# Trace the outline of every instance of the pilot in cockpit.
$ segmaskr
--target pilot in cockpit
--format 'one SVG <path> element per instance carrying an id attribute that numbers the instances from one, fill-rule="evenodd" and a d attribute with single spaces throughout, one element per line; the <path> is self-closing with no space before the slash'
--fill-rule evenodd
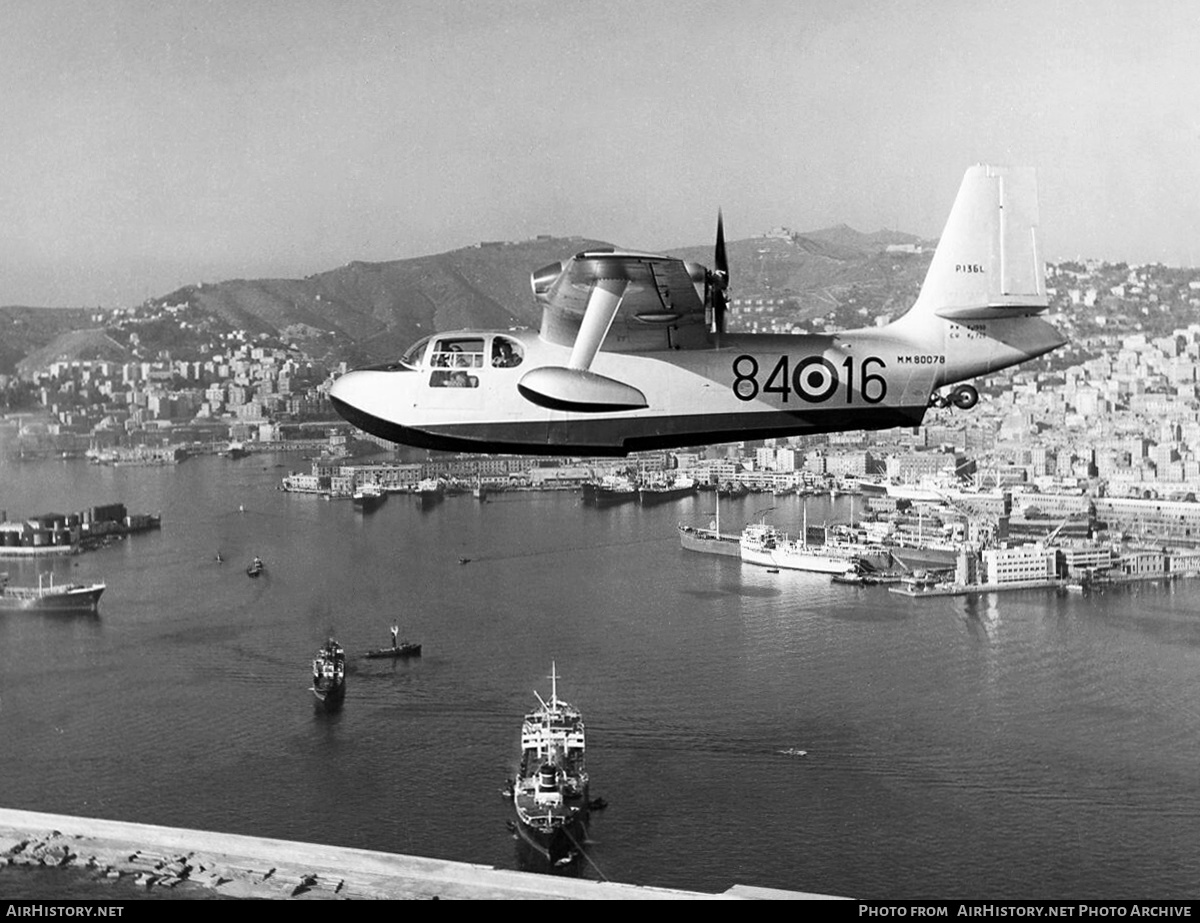
<path id="1" fill-rule="evenodd" d="M 498 337 L 493 342 L 492 355 L 492 366 L 499 368 L 510 368 L 519 365 L 522 358 L 514 351 L 512 343 L 506 339 Z"/>

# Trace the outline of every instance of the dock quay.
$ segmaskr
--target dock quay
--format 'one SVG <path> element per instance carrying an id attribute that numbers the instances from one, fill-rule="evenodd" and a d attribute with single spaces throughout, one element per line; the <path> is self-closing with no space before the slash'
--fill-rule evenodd
<path id="1" fill-rule="evenodd" d="M 507 870 L 461 862 L 417 857 L 360 849 L 213 832 L 0 808 L 0 864 L 64 868 L 105 880 L 126 878 L 145 888 L 201 889 L 224 897 L 256 899 L 474 899 L 691 900 L 830 899 L 824 895 L 736 885 L 719 895 Z"/>
<path id="2" fill-rule="evenodd" d="M 92 507 L 76 513 L 45 513 L 10 521 L 5 510 L 0 510 L 0 558 L 26 558 L 73 554 L 94 549 L 127 536 L 161 528 L 161 514 L 131 514 L 121 502 Z"/>

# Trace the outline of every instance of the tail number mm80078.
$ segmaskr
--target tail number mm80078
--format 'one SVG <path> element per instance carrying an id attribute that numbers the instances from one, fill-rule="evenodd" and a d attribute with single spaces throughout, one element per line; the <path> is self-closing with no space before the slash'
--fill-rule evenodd
<path id="1" fill-rule="evenodd" d="M 835 399 L 843 392 L 845 404 L 853 404 L 857 393 L 866 404 L 876 404 L 884 400 L 887 392 L 887 379 L 876 370 L 886 368 L 886 364 L 879 356 L 864 357 L 858 365 L 857 375 L 860 384 L 855 392 L 855 359 L 847 356 L 839 368 L 824 356 L 807 356 L 791 365 L 788 356 L 781 356 L 760 384 L 761 367 L 758 359 L 753 355 L 743 354 L 735 358 L 732 365 L 734 379 L 732 390 L 737 399 L 749 402 L 761 394 L 779 394 L 783 403 L 787 403 L 791 394 L 808 403 L 820 403 Z"/>

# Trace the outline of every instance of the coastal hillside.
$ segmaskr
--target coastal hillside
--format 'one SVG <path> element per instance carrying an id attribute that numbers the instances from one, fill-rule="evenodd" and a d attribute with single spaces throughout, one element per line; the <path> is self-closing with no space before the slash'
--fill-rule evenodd
<path id="1" fill-rule="evenodd" d="M 0 374 L 40 367 L 58 359 L 104 358 L 122 361 L 132 354 L 148 355 L 161 348 L 181 356 L 204 350 L 221 330 L 241 329 L 294 345 L 315 358 L 356 364 L 393 359 L 418 339 L 435 331 L 467 327 L 503 328 L 539 325 L 541 315 L 529 289 L 530 272 L 583 250 L 610 244 L 582 237 L 544 237 L 526 241 L 484 243 L 440 254 L 385 262 L 356 262 L 298 279 L 240 279 L 190 285 L 150 300 L 148 309 L 172 312 L 169 322 L 140 324 L 136 347 L 120 336 L 111 324 L 99 327 L 95 311 L 0 307 Z M 866 235 L 843 226 L 802 234 L 786 232 L 728 242 L 733 297 L 743 301 L 768 300 L 767 306 L 736 308 L 730 319 L 730 329 L 788 329 L 793 324 L 846 327 L 871 323 L 874 315 L 903 312 L 914 299 L 930 258 L 910 235 L 887 232 Z M 670 255 L 712 266 L 712 244 L 669 251 Z M 888 252 L 892 244 L 909 245 L 911 252 Z"/>
<path id="2" fill-rule="evenodd" d="M 0 306 L 0 375 L 16 374 L 18 363 L 35 351 L 45 347 L 63 334 L 93 326 L 91 318 L 95 313 L 95 309 L 69 308 L 38 308 L 19 306 Z"/>
<path id="3" fill-rule="evenodd" d="M 584 238 L 541 238 L 517 243 L 484 244 L 430 256 L 386 262 L 357 262 L 299 279 L 234 280 L 183 288 L 161 299 L 166 304 L 186 303 L 192 308 L 223 319 L 232 326 L 277 336 L 316 356 L 361 362 L 393 359 L 416 340 L 435 331 L 474 326 L 497 328 L 537 325 L 541 321 L 528 284 L 531 271 L 586 248 L 606 245 Z"/>
<path id="4" fill-rule="evenodd" d="M 911 306 L 919 290 L 936 244 L 901 232 L 883 231 L 866 234 L 844 225 L 805 233 L 781 232 L 727 243 L 732 282 L 731 298 L 757 304 L 736 310 L 730 326 L 748 330 L 752 318 L 770 321 L 771 329 L 787 329 L 792 324 L 802 324 L 806 329 L 827 326 L 843 329 L 872 323 L 877 316 L 898 316 Z M 674 255 L 711 266 L 713 254 L 711 245 L 670 251 Z"/>

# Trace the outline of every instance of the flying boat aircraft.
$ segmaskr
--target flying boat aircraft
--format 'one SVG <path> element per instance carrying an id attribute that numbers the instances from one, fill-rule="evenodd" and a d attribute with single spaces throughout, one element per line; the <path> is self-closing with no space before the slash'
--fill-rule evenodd
<path id="1" fill-rule="evenodd" d="M 533 297 L 544 306 L 540 330 L 446 331 L 420 340 L 396 362 L 350 371 L 335 382 L 329 395 L 339 414 L 361 429 L 391 441 L 439 450 L 531 454 L 623 455 L 635 451 L 816 433 L 919 425 L 930 406 L 971 409 L 980 397 L 970 380 L 1047 353 L 1067 342 L 1057 329 L 1039 317 L 1048 306 L 1037 236 L 1036 178 L 1031 170 L 977 165 L 966 173 L 918 297 L 908 313 L 886 325 L 819 334 L 769 335 L 725 332 L 730 280 L 722 220 L 718 219 L 713 269 L 663 255 L 606 249 L 588 250 L 532 273 Z"/>

